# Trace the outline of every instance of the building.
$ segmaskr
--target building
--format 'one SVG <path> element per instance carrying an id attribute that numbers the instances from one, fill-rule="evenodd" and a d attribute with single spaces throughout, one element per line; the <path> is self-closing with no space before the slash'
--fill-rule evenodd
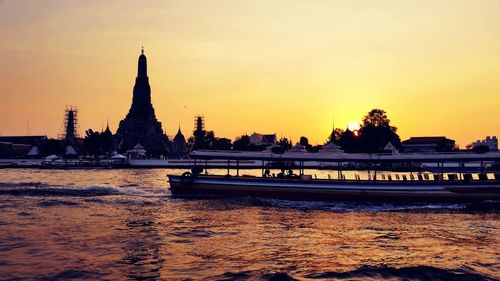
<path id="1" fill-rule="evenodd" d="M 182 158 L 186 156 L 187 154 L 187 149 L 186 140 L 181 131 L 180 126 L 178 130 L 178 131 L 174 138 L 173 139 L 172 144 L 171 157 L 176 158 Z"/>
<path id="2" fill-rule="evenodd" d="M 482 146 L 489 147 L 487 148 L 491 151 L 498 151 L 498 140 L 496 136 L 490 137 L 491 136 L 487 136 L 484 140 L 478 140 L 474 142 L 469 147 L 473 149 Z"/>
<path id="3" fill-rule="evenodd" d="M 131 149 L 127 150 L 125 154 L 128 156 L 125 156 L 129 159 L 146 159 L 147 155 L 146 154 L 147 152 L 141 144 L 140 143 L 136 145 Z"/>
<path id="4" fill-rule="evenodd" d="M 341 149 L 341 147 L 337 145 L 332 142 L 328 142 L 320 148 L 319 153 L 341 153 L 345 152 Z"/>
<path id="5" fill-rule="evenodd" d="M 147 61 L 143 48 L 138 60 L 138 70 L 133 92 L 132 105 L 126 117 L 119 123 L 119 127 L 116 134 L 117 144 L 118 151 L 126 151 L 134 147 L 139 143 L 148 152 L 154 154 L 166 154 L 168 150 L 168 137 L 163 133 L 162 125 L 156 118 L 154 109 L 151 100 L 151 91 L 149 83 L 149 79 L 147 73 Z"/>
<path id="6" fill-rule="evenodd" d="M 290 152 L 307 152 L 306 148 L 307 147 L 299 143 L 296 143 L 290 150 Z"/>
<path id="7" fill-rule="evenodd" d="M 196 135 L 201 135 L 205 133 L 205 126 L 204 117 L 201 115 L 197 115 L 199 116 L 195 116 L 195 124 L 193 134 Z"/>
<path id="8" fill-rule="evenodd" d="M 389 153 L 393 154 L 395 153 L 399 153 L 399 150 L 390 142 L 388 142 L 384 148 L 383 151 L 385 153 Z"/>
<path id="9" fill-rule="evenodd" d="M 64 140 L 68 143 L 75 143 L 77 139 L 79 136 L 77 128 L 78 128 L 78 111 L 76 107 L 74 106 L 66 106 L 64 117 L 63 126 L 63 132 L 59 135 L 59 139 Z"/>
<path id="10" fill-rule="evenodd" d="M 412 137 L 409 139 L 401 142 L 403 152 L 447 152 L 452 151 L 455 147 L 455 141 L 442 136 L 436 137 Z"/>
<path id="11" fill-rule="evenodd" d="M 47 136 L 0 136 L 0 157 L 12 157 L 16 156 L 19 157 L 23 156 L 36 157 L 41 155 L 40 149 L 48 140 Z"/>
<path id="12" fill-rule="evenodd" d="M 276 134 L 262 134 L 256 133 L 254 132 L 250 137 L 249 143 L 253 145 L 260 146 L 260 145 L 269 146 L 273 145 L 277 143 L 277 139 Z"/>
<path id="13" fill-rule="evenodd" d="M 15 144 L 20 144 L 30 146 L 41 146 L 44 142 L 48 140 L 47 136 L 43 136 L 42 135 L 38 136 L 0 136 L 0 142 L 7 142 Z"/>

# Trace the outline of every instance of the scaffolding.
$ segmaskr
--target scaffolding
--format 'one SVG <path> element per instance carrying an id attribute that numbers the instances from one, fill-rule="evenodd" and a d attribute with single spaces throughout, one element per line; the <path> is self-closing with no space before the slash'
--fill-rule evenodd
<path id="1" fill-rule="evenodd" d="M 200 132 L 204 131 L 205 126 L 204 117 L 205 116 L 199 115 L 197 116 L 195 116 L 194 125 L 194 132 Z"/>
<path id="2" fill-rule="evenodd" d="M 79 137 L 78 130 L 78 110 L 76 106 L 68 105 L 65 109 L 64 117 L 62 127 L 58 137 L 59 139 L 72 141 Z"/>

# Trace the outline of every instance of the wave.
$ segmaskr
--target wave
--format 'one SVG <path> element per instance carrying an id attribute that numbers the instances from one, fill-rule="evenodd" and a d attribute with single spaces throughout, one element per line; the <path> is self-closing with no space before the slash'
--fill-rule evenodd
<path id="1" fill-rule="evenodd" d="M 368 202 L 344 201 L 303 201 L 287 200 L 263 198 L 254 198 L 250 200 L 255 204 L 279 208 L 291 208 L 303 210 L 323 210 L 337 212 L 356 212 L 360 211 L 373 212 L 409 211 L 426 211 L 433 210 L 437 211 L 441 210 L 445 210 L 449 211 L 454 210 L 465 210 L 469 204 L 463 203 L 401 203 L 386 203 L 376 202 L 372 203 Z"/>
<path id="2" fill-rule="evenodd" d="M 378 280 L 396 278 L 406 280 L 468 280 L 472 281 L 481 280 L 495 280 L 494 278 L 483 275 L 471 269 L 459 269 L 451 270 L 433 267 L 431 266 L 420 266 L 397 268 L 382 266 L 368 266 L 366 265 L 352 271 L 344 272 L 330 272 L 306 275 L 304 278 L 313 279 L 362 280 Z"/>
<path id="3" fill-rule="evenodd" d="M 174 197 L 170 198 L 175 201 L 179 200 L 186 201 L 199 201 L 203 204 L 206 203 L 206 207 L 212 210 L 226 210 L 232 208 L 242 208 L 255 206 L 298 210 L 305 211 L 355 212 L 441 212 L 492 213 L 500 213 L 500 201 L 488 201 L 472 203 L 440 203 L 418 202 L 413 203 L 403 202 L 385 202 L 349 201 L 325 201 L 274 199 L 275 198 L 246 196 L 226 198 L 220 196 L 200 195 L 192 195 L 194 196 Z"/>
<path id="4" fill-rule="evenodd" d="M 87 270 L 77 269 L 68 269 L 63 271 L 62 271 L 52 275 L 42 276 L 39 277 L 40 280 L 72 280 L 77 279 L 82 280 L 86 279 L 87 280 L 94 280 L 101 279 L 99 278 L 103 275 L 97 272 L 92 272 Z"/>
<path id="5" fill-rule="evenodd" d="M 0 182 L 0 187 L 16 187 L 20 186 L 29 187 L 42 187 L 49 186 L 49 184 L 42 182 Z"/>
<path id="6" fill-rule="evenodd" d="M 87 197 L 101 196 L 120 195 L 129 195 L 151 197 L 165 196 L 165 190 L 146 190 L 133 186 L 122 186 L 118 187 L 105 184 L 100 184 L 88 186 L 64 186 L 50 185 L 46 183 L 38 182 L 0 182 L 0 195 L 29 196 L 64 196 Z"/>
<path id="7" fill-rule="evenodd" d="M 457 280 L 480 281 L 485 281 L 496 280 L 495 278 L 482 274 L 469 268 L 461 268 L 452 270 L 428 266 L 417 266 L 397 268 L 382 266 L 370 266 L 366 265 L 354 270 L 345 272 L 337 272 L 333 271 L 329 272 L 309 274 L 300 277 L 286 272 L 247 271 L 233 272 L 227 272 L 223 274 L 203 279 L 206 280 L 223 280 L 227 281 L 234 280 L 256 280 L 279 281 L 308 280 Z"/>
<path id="8" fill-rule="evenodd" d="M 218 276 L 210 277 L 203 279 L 204 280 L 230 281 L 243 280 L 256 280 L 277 281 L 298 281 L 288 274 L 283 272 L 269 273 L 263 273 L 259 271 L 241 271 L 239 272 L 227 272 Z"/>

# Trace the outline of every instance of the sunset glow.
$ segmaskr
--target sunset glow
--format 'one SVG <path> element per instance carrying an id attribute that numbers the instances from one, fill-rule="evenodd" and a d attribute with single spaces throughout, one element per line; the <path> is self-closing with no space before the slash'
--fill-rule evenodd
<path id="1" fill-rule="evenodd" d="M 130 107 L 138 57 L 143 44 L 147 55 L 153 104 L 167 134 L 173 136 L 179 125 L 186 135 L 192 134 L 194 115 L 205 115 L 207 129 L 215 131 L 216 135 L 232 138 L 245 133 L 260 132 L 292 137 L 295 143 L 302 136 L 307 136 L 312 143 L 324 143 L 332 129 L 332 115 L 337 124 L 348 124 L 352 120 L 360 120 L 371 108 L 384 108 L 402 139 L 412 136 L 443 135 L 456 140 L 462 148 L 471 141 L 500 133 L 498 115 L 500 104 L 500 2 L 496 0 L 399 1 L 395 0 L 367 1 L 132 1 L 0 1 L 0 53 L 0 135 L 46 134 L 55 138 L 60 131 L 65 105 L 77 105 L 80 113 L 80 135 L 88 128 L 100 129 L 108 120 L 114 133 Z"/>
<path id="2" fill-rule="evenodd" d="M 359 122 L 357 121 L 350 121 L 347 125 L 347 129 L 349 129 L 351 131 L 355 131 L 359 130 L 361 126 Z"/>

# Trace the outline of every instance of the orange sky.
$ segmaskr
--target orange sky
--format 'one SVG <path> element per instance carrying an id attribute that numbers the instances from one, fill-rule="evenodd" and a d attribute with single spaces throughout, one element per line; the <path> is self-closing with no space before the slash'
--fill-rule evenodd
<path id="1" fill-rule="evenodd" d="M 55 137 L 60 131 L 65 105 L 77 105 L 80 112 L 80 135 L 88 128 L 100 129 L 108 118 L 113 132 L 129 109 L 140 46 L 145 45 L 153 102 L 157 115 L 169 135 L 175 134 L 179 123 L 187 136 L 193 128 L 193 117 L 198 114 L 205 115 L 207 129 L 214 130 L 217 136 L 233 137 L 254 131 L 292 137 L 295 142 L 303 134 L 313 143 L 322 143 L 330 133 L 333 119 L 338 127 L 359 119 L 372 108 L 384 108 L 402 137 L 433 135 L 445 135 L 458 141 L 461 146 L 487 135 L 500 135 L 500 0 L 414 0 L 301 1 L 297 0 L 228 1 L 28 1 L 0 0 L 0 135 L 45 134 Z"/>

